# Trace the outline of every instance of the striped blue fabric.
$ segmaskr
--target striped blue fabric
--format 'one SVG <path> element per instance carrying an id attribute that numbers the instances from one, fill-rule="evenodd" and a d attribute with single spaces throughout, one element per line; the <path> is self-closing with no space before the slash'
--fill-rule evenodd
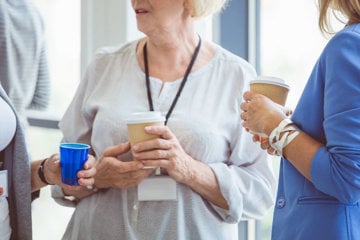
<path id="1" fill-rule="evenodd" d="M 41 16 L 32 3 L 28 0 L 0 0 L 0 81 L 4 89 L 13 103 L 20 116 L 24 116 L 25 109 L 34 109 L 41 110 L 46 108 L 49 102 L 50 94 L 50 84 L 44 36 L 44 27 Z"/>

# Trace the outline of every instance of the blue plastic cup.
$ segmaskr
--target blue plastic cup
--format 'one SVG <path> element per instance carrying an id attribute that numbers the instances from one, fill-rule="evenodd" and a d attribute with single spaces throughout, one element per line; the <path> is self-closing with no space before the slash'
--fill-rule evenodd
<path id="1" fill-rule="evenodd" d="M 77 174 L 79 170 L 83 169 L 84 164 L 88 158 L 88 154 L 90 146 L 86 144 L 76 143 L 61 143 L 60 146 L 60 161 L 62 180 L 63 183 L 69 185 L 78 186 L 78 179 Z"/>

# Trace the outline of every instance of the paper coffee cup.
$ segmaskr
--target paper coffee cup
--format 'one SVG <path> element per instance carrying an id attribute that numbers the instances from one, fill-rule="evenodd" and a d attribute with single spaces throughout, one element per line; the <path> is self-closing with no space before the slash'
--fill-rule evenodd
<path id="1" fill-rule="evenodd" d="M 284 80 L 280 78 L 267 76 L 260 76 L 255 79 L 251 81 L 250 82 L 250 91 L 258 93 L 263 95 L 269 98 L 273 101 L 283 106 L 285 106 L 288 94 L 290 88 L 288 84 L 286 84 Z"/>
<path id="2" fill-rule="evenodd" d="M 156 135 L 147 134 L 144 129 L 147 126 L 163 126 L 165 121 L 165 117 L 163 116 L 162 116 L 161 112 L 155 111 L 149 111 L 147 112 L 136 112 L 132 114 L 127 118 L 126 123 L 127 121 L 128 134 L 131 147 L 140 142 L 157 138 L 160 136 Z M 157 168 L 155 174 L 160 176 L 161 172 L 160 168 Z M 151 167 L 144 167 L 147 168 L 153 168 Z"/>
<path id="3" fill-rule="evenodd" d="M 144 129 L 146 126 L 163 125 L 164 125 L 165 119 L 165 118 L 166 117 L 162 116 L 161 112 L 154 111 L 151 111 L 147 112 L 137 112 L 132 114 L 128 117 L 126 121 L 127 123 L 129 139 L 131 146 L 133 146 L 138 143 L 144 141 L 156 138 L 159 137 L 156 135 L 151 135 L 146 133 Z"/>
<path id="4" fill-rule="evenodd" d="M 258 93 L 263 95 L 269 98 L 273 101 L 283 106 L 285 106 L 288 94 L 290 88 L 288 84 L 286 84 L 284 80 L 280 78 L 268 76 L 258 76 L 258 77 L 251 81 L 250 82 L 250 91 Z M 266 134 L 262 133 L 256 133 L 251 131 L 252 134 L 256 134 L 260 136 L 261 137 L 268 137 Z"/>

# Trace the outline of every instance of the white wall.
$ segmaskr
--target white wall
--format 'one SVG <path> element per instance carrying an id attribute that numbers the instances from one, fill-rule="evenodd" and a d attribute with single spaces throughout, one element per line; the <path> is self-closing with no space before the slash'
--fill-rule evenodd
<path id="1" fill-rule="evenodd" d="M 82 0 L 81 15 L 81 67 L 81 72 L 83 73 L 85 68 L 98 48 L 103 46 L 119 44 L 127 40 L 127 17 L 128 19 L 127 9 L 128 1 L 120 0 Z"/>

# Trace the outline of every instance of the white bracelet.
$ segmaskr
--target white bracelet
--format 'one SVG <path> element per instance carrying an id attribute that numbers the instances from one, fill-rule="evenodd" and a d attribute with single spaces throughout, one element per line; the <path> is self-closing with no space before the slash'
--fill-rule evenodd
<path id="1" fill-rule="evenodd" d="M 289 132 L 286 138 L 282 147 L 282 149 L 286 147 L 290 142 L 294 140 L 295 137 L 299 135 L 301 131 L 295 126 L 293 126 L 294 128 L 293 132 Z"/>
<path id="2" fill-rule="evenodd" d="M 301 132 L 298 128 L 290 119 L 286 118 L 281 121 L 278 126 L 274 129 L 273 130 L 269 136 L 269 142 L 272 148 L 274 148 L 276 154 L 280 156 L 283 154 L 283 149 Z"/>
<path id="3" fill-rule="evenodd" d="M 280 134 L 284 129 L 287 125 L 291 124 L 293 122 L 290 119 L 286 118 L 282 120 L 275 129 L 273 129 L 269 136 L 269 140 L 270 144 L 273 142 L 278 142 L 280 139 Z"/>

